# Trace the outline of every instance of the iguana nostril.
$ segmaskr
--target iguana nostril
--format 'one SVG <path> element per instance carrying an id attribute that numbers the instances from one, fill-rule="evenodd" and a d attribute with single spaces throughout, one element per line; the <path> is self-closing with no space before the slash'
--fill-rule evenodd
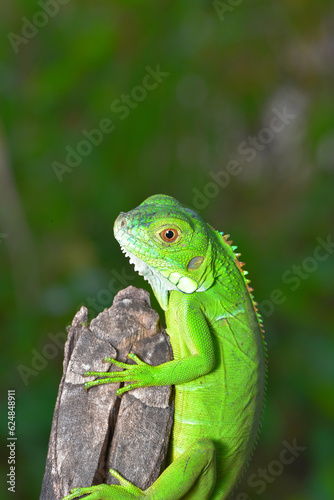
<path id="1" fill-rule="evenodd" d="M 127 227 L 127 220 L 125 216 L 126 214 L 123 212 L 122 211 L 116 219 L 114 225 L 114 234 L 118 234 L 116 233 L 120 230 L 125 230 Z"/>

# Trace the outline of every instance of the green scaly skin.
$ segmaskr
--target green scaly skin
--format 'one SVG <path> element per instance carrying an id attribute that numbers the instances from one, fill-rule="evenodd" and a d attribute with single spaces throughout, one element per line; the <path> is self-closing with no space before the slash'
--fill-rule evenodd
<path id="1" fill-rule="evenodd" d="M 133 354 L 129 355 L 137 364 L 130 364 L 107 359 L 124 370 L 116 372 L 87 372 L 86 375 L 96 375 L 103 378 L 85 384 L 86 388 L 106 383 L 123 382 L 130 383 L 117 391 L 118 396 L 137 387 L 175 385 L 175 414 L 170 450 L 170 464 L 150 488 L 143 491 L 122 478 L 115 470 L 110 472 L 120 480 L 120 486 L 104 485 L 75 489 L 63 500 L 71 500 L 82 495 L 88 500 L 127 500 L 144 497 L 153 500 L 221 500 L 226 498 L 240 478 L 249 460 L 255 445 L 260 425 L 264 397 L 266 373 L 266 360 L 261 321 L 240 261 L 227 237 L 215 230 L 190 209 L 185 208 L 171 196 L 156 195 L 150 197 L 135 209 L 127 213 L 121 213 L 115 222 L 114 233 L 123 251 L 135 265 L 136 270 L 148 280 L 166 316 L 167 329 L 174 352 L 174 360 L 158 366 L 147 365 Z"/>

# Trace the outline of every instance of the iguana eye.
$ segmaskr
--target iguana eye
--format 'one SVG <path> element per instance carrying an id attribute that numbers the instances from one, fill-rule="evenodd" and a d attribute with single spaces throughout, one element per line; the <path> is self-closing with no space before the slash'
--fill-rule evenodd
<path id="1" fill-rule="evenodd" d="M 160 233 L 159 233 L 164 242 L 174 242 L 179 236 L 179 235 L 178 231 L 174 228 L 169 228 L 164 230 Z"/>

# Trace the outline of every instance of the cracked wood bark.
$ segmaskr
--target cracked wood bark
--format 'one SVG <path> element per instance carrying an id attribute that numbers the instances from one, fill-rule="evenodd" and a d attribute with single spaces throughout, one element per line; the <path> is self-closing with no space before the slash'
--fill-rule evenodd
<path id="1" fill-rule="evenodd" d="M 132 351 L 147 363 L 157 365 L 172 359 L 172 352 L 168 337 L 161 327 L 158 314 L 150 308 L 149 293 L 131 286 L 117 293 L 111 307 L 102 312 L 87 326 L 88 310 L 84 307 L 74 316 L 64 351 L 63 374 L 60 384 L 53 419 L 45 471 L 40 500 L 59 500 L 69 493 L 71 488 L 105 483 L 119 484 L 109 473 L 109 469 L 113 468 L 140 488 L 145 489 L 159 476 L 166 454 L 173 418 L 173 405 L 170 386 L 137 389 L 125 394 L 120 398 L 115 395 L 120 384 L 108 384 L 92 388 L 85 393 L 82 383 L 95 377 L 82 377 L 85 370 L 102 371 L 119 370 L 108 363 L 101 362 L 106 356 L 132 363 L 127 356 Z"/>

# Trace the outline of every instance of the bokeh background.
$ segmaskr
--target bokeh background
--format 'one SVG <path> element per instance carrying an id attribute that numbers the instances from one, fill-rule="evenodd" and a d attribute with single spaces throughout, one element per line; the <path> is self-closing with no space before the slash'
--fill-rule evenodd
<path id="1" fill-rule="evenodd" d="M 39 497 L 55 400 L 62 369 L 62 347 L 65 329 L 81 304 L 88 305 L 92 317 L 110 304 L 116 291 L 129 285 L 148 287 L 124 258 L 112 233 L 113 222 L 120 211 L 131 210 L 151 194 L 168 193 L 199 212 L 212 226 L 231 234 L 245 260 L 265 324 L 269 353 L 269 381 L 265 419 L 257 450 L 234 500 L 329 500 L 334 498 L 333 297 L 334 143 L 334 2 L 304 0 L 151 1 L 19 0 L 0 3 L 1 42 L 0 221 L 1 370 L 2 378 L 1 429 L 2 433 L 1 498 L 34 500 Z M 7 389 L 16 389 L 17 433 L 16 494 L 8 492 L 5 482 L 8 471 L 6 439 Z M 284 453 L 287 443 L 304 448 Z"/>

